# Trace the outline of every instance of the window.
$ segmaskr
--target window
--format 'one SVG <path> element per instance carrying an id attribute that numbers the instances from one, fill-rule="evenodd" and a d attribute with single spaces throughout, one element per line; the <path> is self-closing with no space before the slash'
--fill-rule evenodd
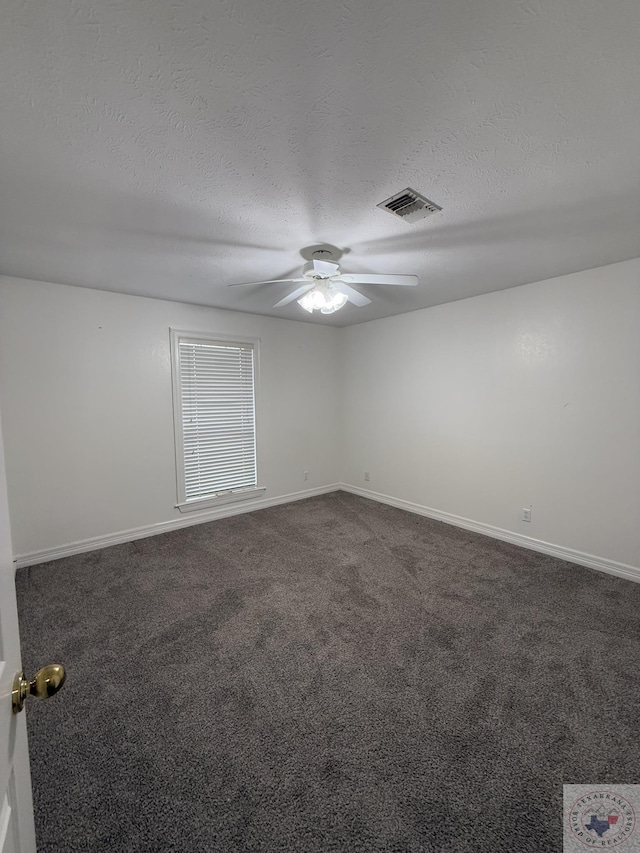
<path id="1" fill-rule="evenodd" d="M 257 472 L 256 431 L 257 341 L 233 340 L 194 333 L 171 330 L 178 506 L 183 512 L 225 502 L 258 497 Z"/>

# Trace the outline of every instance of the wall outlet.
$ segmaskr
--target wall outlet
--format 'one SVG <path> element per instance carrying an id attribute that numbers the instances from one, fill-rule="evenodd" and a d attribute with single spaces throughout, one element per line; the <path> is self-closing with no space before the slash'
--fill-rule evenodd
<path id="1" fill-rule="evenodd" d="M 368 471 L 365 471 L 364 474 L 364 480 L 367 482 L 371 481 L 370 480 L 370 475 Z"/>
<path id="2" fill-rule="evenodd" d="M 531 522 L 531 508 L 527 508 L 525 507 L 522 511 L 522 520 L 525 522 Z"/>
<path id="3" fill-rule="evenodd" d="M 303 473 L 303 477 L 304 481 L 307 481 L 308 479 L 308 473 L 309 473 L 306 469 Z"/>

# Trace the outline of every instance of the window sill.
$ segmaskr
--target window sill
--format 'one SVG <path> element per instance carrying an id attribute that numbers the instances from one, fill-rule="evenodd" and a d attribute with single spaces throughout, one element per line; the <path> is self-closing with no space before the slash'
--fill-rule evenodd
<path id="1" fill-rule="evenodd" d="M 240 491 L 223 494 L 218 496 L 199 499 L 177 504 L 176 507 L 182 513 L 192 512 L 242 501 L 256 499 L 263 495 L 267 487 L 256 487 Z"/>

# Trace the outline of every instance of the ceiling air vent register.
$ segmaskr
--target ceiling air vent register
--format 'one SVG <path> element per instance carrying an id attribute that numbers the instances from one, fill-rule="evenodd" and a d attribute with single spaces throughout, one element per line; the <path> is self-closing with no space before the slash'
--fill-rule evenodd
<path id="1" fill-rule="evenodd" d="M 442 208 L 411 188 L 406 188 L 377 205 L 377 207 L 384 209 L 410 223 L 416 222 L 442 210 Z"/>

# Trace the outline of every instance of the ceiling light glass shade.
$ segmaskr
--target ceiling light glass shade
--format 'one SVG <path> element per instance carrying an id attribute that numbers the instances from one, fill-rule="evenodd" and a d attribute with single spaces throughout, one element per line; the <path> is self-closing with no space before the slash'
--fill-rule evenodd
<path id="1" fill-rule="evenodd" d="M 328 314 L 333 313 L 343 307 L 348 300 L 346 295 L 342 293 L 329 282 L 321 281 L 316 284 L 313 288 L 306 293 L 297 301 L 303 309 L 311 313 L 315 310 L 319 310 L 322 314 Z"/>
<path id="2" fill-rule="evenodd" d="M 333 313 L 343 307 L 347 303 L 348 299 L 346 295 L 336 291 L 331 300 L 331 302 L 320 309 L 322 314 L 328 314 Z"/>

